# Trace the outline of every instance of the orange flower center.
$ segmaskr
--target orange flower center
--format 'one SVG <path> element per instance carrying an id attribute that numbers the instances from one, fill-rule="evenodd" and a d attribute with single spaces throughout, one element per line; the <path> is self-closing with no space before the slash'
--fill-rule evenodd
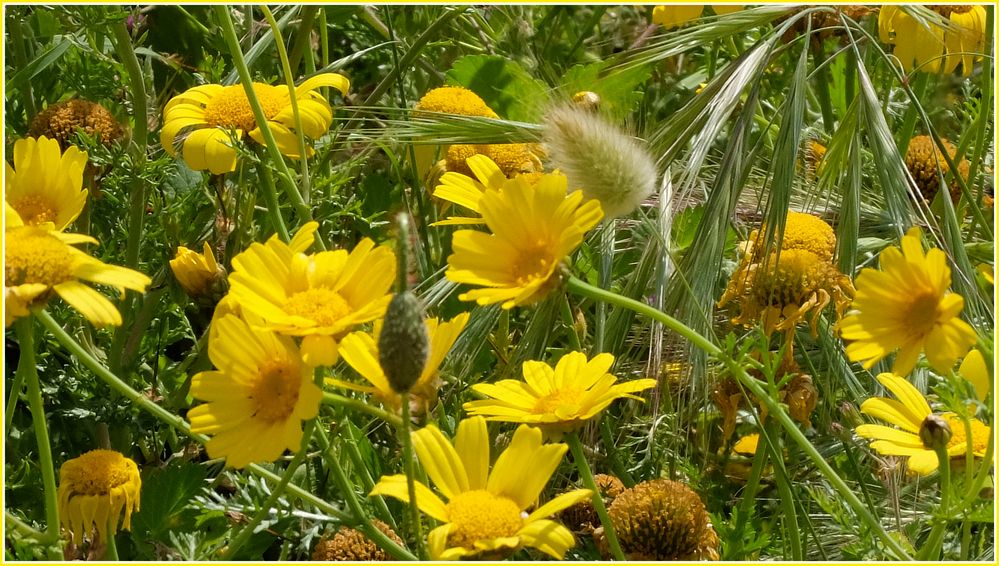
<path id="1" fill-rule="evenodd" d="M 38 195 L 27 195 L 9 204 L 18 212 L 24 223 L 28 225 L 35 225 L 46 222 L 54 222 L 56 218 L 56 212 L 52 204 L 49 200 Z"/>
<path id="2" fill-rule="evenodd" d="M 301 382 L 300 372 L 298 367 L 286 360 L 268 360 L 258 370 L 258 378 L 252 389 L 250 397 L 255 403 L 255 409 L 254 416 L 268 423 L 284 422 L 291 415 L 298 400 Z"/>
<path id="3" fill-rule="evenodd" d="M 257 124 L 250 104 L 242 85 L 234 85 L 226 87 L 218 94 L 210 99 L 204 109 L 206 123 L 213 127 L 233 128 L 248 132 L 256 128 Z M 253 83 L 253 88 L 265 116 L 269 119 L 275 116 L 286 106 L 287 98 L 286 93 L 282 94 L 281 87 L 275 87 L 260 83 Z"/>
<path id="4" fill-rule="evenodd" d="M 5 236 L 5 286 L 11 286 L 32 283 L 41 283 L 50 287 L 69 280 L 73 279 L 72 271 L 74 263 L 72 248 L 44 230 L 29 226 L 7 229 Z"/>
<path id="5" fill-rule="evenodd" d="M 315 321 L 317 326 L 326 327 L 332 326 L 341 319 L 350 314 L 353 310 L 349 303 L 337 292 L 325 287 L 315 287 L 291 295 L 282 308 L 289 314 L 302 317 Z"/>
<path id="6" fill-rule="evenodd" d="M 537 400 L 532 413 L 539 414 L 553 414 L 560 417 L 573 417 L 577 415 L 581 412 L 581 406 L 580 401 L 584 392 L 578 389 L 566 388 L 557 390 Z"/>
<path id="7" fill-rule="evenodd" d="M 985 451 L 990 441 L 990 430 L 988 426 L 976 419 L 970 419 L 971 431 L 971 443 L 973 452 L 977 453 L 981 453 Z M 967 436 L 963 420 L 956 415 L 948 414 L 946 417 L 951 430 L 952 435 L 947 447 L 949 448 L 963 444 L 967 441 Z"/>
<path id="8" fill-rule="evenodd" d="M 908 308 L 906 309 L 904 318 L 905 326 L 911 334 L 922 336 L 929 334 L 938 320 L 938 309 L 940 298 L 936 293 L 930 291 L 921 293 L 912 298 Z"/>
<path id="9" fill-rule="evenodd" d="M 508 498 L 495 495 L 485 490 L 474 490 L 458 494 L 447 504 L 448 521 L 453 525 L 448 538 L 448 547 L 473 548 L 476 541 L 514 536 L 523 525 L 524 519 L 517 504 Z"/>
<path id="10" fill-rule="evenodd" d="M 66 462 L 60 470 L 60 482 L 70 487 L 71 493 L 85 495 L 108 495 L 114 488 L 129 482 L 133 477 L 138 475 L 137 470 L 133 470 L 135 464 L 116 451 L 99 449 L 88 452 L 77 458 Z"/>
<path id="11" fill-rule="evenodd" d="M 514 282 L 519 285 L 524 285 L 539 279 L 547 279 L 551 274 L 556 263 L 550 251 L 552 247 L 545 242 L 540 242 L 535 247 L 521 250 L 511 269 Z"/>

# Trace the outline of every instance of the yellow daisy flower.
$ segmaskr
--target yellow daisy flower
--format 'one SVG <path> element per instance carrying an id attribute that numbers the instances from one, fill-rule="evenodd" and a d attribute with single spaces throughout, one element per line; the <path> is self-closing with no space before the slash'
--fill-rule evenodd
<path id="1" fill-rule="evenodd" d="M 236 152 L 232 144 L 246 135 L 262 145 L 264 140 L 243 86 L 239 84 L 227 86 L 208 84 L 194 87 L 171 99 L 165 107 L 160 142 L 165 151 L 172 156 L 176 155 L 177 145 L 181 146 L 184 159 L 193 170 L 208 170 L 214 174 L 228 173 L 236 168 Z M 294 90 L 303 132 L 307 138 L 317 139 L 331 127 L 333 113 L 330 105 L 316 90 L 323 87 L 333 87 L 345 95 L 349 87 L 349 80 L 336 73 L 323 73 L 307 79 Z M 291 158 L 299 158 L 299 147 L 289 88 L 284 85 L 274 86 L 262 83 L 253 83 L 253 88 L 262 108 L 280 151 Z M 190 130 L 186 138 L 180 135 L 183 130 Z"/>
<path id="2" fill-rule="evenodd" d="M 140 504 L 141 476 L 135 462 L 116 451 L 99 449 L 90 451 L 78 457 L 64 462 L 60 469 L 60 480 L 58 490 L 58 505 L 62 527 L 71 533 L 75 545 L 83 544 L 84 536 L 91 536 L 96 529 L 98 539 L 103 542 L 117 532 L 120 516 L 122 529 L 130 530 L 130 521 L 132 513 L 139 510 Z"/>
<path id="3" fill-rule="evenodd" d="M 532 173 L 541 171 L 543 167 L 540 159 L 536 153 L 535 144 L 515 143 L 517 144 L 457 144 L 449 146 L 445 154 L 444 164 L 446 171 L 459 173 L 467 175 L 473 173 L 466 161 L 471 157 L 477 155 L 483 155 L 491 159 L 500 169 L 506 177 L 512 177 L 524 173 Z"/>
<path id="4" fill-rule="evenodd" d="M 339 353 L 347 363 L 372 385 L 364 386 L 337 379 L 327 378 L 327 384 L 372 394 L 385 404 L 398 409 L 401 405 L 401 397 L 391 386 L 379 362 L 378 340 L 381 325 L 377 323 L 373 335 L 365 332 L 354 332 L 343 338 L 339 345 Z M 441 322 L 435 318 L 427 318 L 425 322 L 430 345 L 430 352 L 422 374 L 410 390 L 411 395 L 428 404 L 435 398 L 438 387 L 437 378 L 439 367 L 469 320 L 469 313 L 461 313 L 449 321 Z"/>
<path id="5" fill-rule="evenodd" d="M 225 279 L 225 269 L 217 263 L 211 247 L 207 241 L 203 243 L 203 253 L 200 254 L 183 246 L 178 247 L 175 258 L 169 261 L 170 268 L 178 282 L 187 294 L 192 297 L 203 297 L 211 295 L 216 284 Z"/>
<path id="6" fill-rule="evenodd" d="M 443 523 L 428 534 L 428 546 L 432 560 L 449 560 L 475 558 L 502 558 L 523 547 L 532 547 L 561 560 L 575 541 L 569 530 L 549 517 L 581 501 L 591 499 L 592 491 L 580 489 L 563 494 L 538 506 L 539 496 L 567 451 L 565 444 L 542 444 L 542 431 L 523 425 L 517 429 L 509 445 L 498 458 L 490 471 L 490 442 L 484 418 L 474 417 L 462 421 L 452 442 L 433 424 L 412 434 L 414 446 L 421 464 L 446 502 L 424 484 L 416 483 L 417 504 L 422 512 Z M 394 497 L 405 502 L 409 501 L 406 475 L 382 476 L 370 494 Z"/>
<path id="7" fill-rule="evenodd" d="M 427 112 L 434 112 L 459 115 L 498 118 L 497 114 L 474 92 L 466 88 L 458 86 L 446 86 L 432 89 L 425 94 L 415 106 L 415 110 Z"/>
<path id="8" fill-rule="evenodd" d="M 440 177 L 439 182 L 434 191 L 433 196 L 460 206 L 477 214 L 481 214 L 479 203 L 484 193 L 488 191 L 500 192 L 506 184 L 507 178 L 498 165 L 485 155 L 477 154 L 469 157 L 466 162 L 468 168 L 474 177 L 451 171 L 445 173 Z M 483 224 L 484 220 L 480 217 L 451 217 L 445 220 L 434 223 L 435 226 L 460 224 Z"/>
<path id="9" fill-rule="evenodd" d="M 192 432 L 213 435 L 205 446 L 211 458 L 224 457 L 228 466 L 241 469 L 252 462 L 274 461 L 287 449 L 294 451 L 299 449 L 303 435 L 301 422 L 314 418 L 318 413 L 323 391 L 313 383 L 313 368 L 303 361 L 298 348 L 289 337 L 281 336 L 261 327 L 261 322 L 250 316 L 246 321 L 232 314 L 214 322 L 218 327 L 209 339 L 209 357 L 217 369 L 196 374 L 192 379 L 190 392 L 193 397 L 208 402 L 189 410 L 188 415 Z"/>
<path id="10" fill-rule="evenodd" d="M 88 154 L 71 145 L 65 152 L 61 151 L 58 140 L 43 137 L 37 138 L 22 138 L 14 143 L 13 153 L 14 165 L 5 162 L 5 199 L 17 212 L 25 225 L 37 225 L 50 222 L 56 231 L 62 231 L 77 218 L 85 206 L 88 192 L 83 186 L 83 173 L 87 164 Z"/>
<path id="11" fill-rule="evenodd" d="M 706 5 L 665 5 L 653 7 L 652 20 L 654 24 L 661 25 L 667 30 L 680 27 L 692 21 L 700 18 Z M 732 13 L 743 9 L 743 5 L 733 4 L 723 4 L 721 5 L 711 5 L 713 11 L 718 15 L 722 15 Z"/>
<path id="12" fill-rule="evenodd" d="M 453 253 L 448 259 L 449 267 L 445 275 L 450 281 L 486 287 L 472 290 L 460 295 L 460 300 L 475 301 L 481 305 L 500 303 L 506 309 L 535 302 L 543 298 L 549 289 L 558 282 L 557 271 L 561 262 L 581 244 L 585 233 L 596 225 L 603 215 L 599 202 L 592 199 L 583 203 L 583 194 L 579 190 L 567 195 L 567 179 L 560 175 L 545 175 L 532 187 L 526 179 L 518 177 L 505 181 L 501 191 L 484 191 L 476 206 L 492 234 L 469 230 L 458 230 L 453 237 Z"/>
<path id="13" fill-rule="evenodd" d="M 874 440 L 870 447 L 883 455 L 908 457 L 908 468 L 917 474 L 926 475 L 937 469 L 939 464 L 935 451 L 924 444 L 920 437 L 920 432 L 927 418 L 934 414 L 925 398 L 918 390 L 902 377 L 889 373 L 882 373 L 877 378 L 882 385 L 894 394 L 898 400 L 878 397 L 867 399 L 861 406 L 862 412 L 898 427 L 894 428 L 882 425 L 860 425 L 855 429 L 858 436 Z M 970 419 L 971 429 L 971 439 L 967 438 L 963 420 L 953 413 L 936 414 L 948 423 L 952 435 L 947 444 L 947 451 L 951 458 L 965 456 L 968 441 L 971 445 L 974 456 L 983 457 L 991 438 L 991 431 L 987 425 L 976 419 Z"/>
<path id="14" fill-rule="evenodd" d="M 545 432 L 556 436 L 576 430 L 619 398 L 642 399 L 631 394 L 655 387 L 656 379 L 639 379 L 617 384 L 617 377 L 607 372 L 614 361 L 614 356 L 607 353 L 599 354 L 589 361 L 583 352 L 572 352 L 563 356 L 553 368 L 542 361 L 526 361 L 523 365 L 524 381 L 502 380 L 495 384 L 475 384 L 472 390 L 492 398 L 464 403 L 464 409 L 468 414 L 486 416 L 487 420 L 525 423 L 541 427 Z"/>
<path id="15" fill-rule="evenodd" d="M 958 317 L 965 303 L 961 295 L 948 292 L 951 276 L 944 251 L 934 248 L 923 254 L 920 228 L 914 228 L 902 239 L 901 248 L 889 247 L 880 253 L 880 270 L 865 268 L 856 279 L 857 293 L 852 305 L 853 310 L 842 319 L 840 329 L 842 337 L 849 342 L 845 351 L 851 361 L 859 361 L 868 369 L 895 350 L 899 350 L 893 366 L 893 373 L 904 376 L 911 372 L 923 350 L 930 365 L 938 372 L 947 373 L 958 358 L 964 356 L 977 339 L 975 330 Z"/>
<path id="16" fill-rule="evenodd" d="M 786 216 L 785 226 L 782 236 L 776 243 L 781 250 L 804 250 L 813 253 L 822 261 L 831 262 L 835 252 L 837 241 L 832 227 L 822 219 L 812 214 L 788 210 Z M 765 243 L 762 239 L 762 233 L 767 229 L 765 224 L 760 230 L 753 230 L 745 244 L 746 250 L 744 261 L 756 261 L 760 258 L 765 257 Z"/>
<path id="17" fill-rule="evenodd" d="M 115 287 L 123 296 L 127 288 L 143 293 L 151 281 L 146 275 L 123 267 L 108 265 L 76 248 L 73 244 L 90 243 L 96 244 L 97 240 L 85 235 L 52 231 L 50 222 L 39 226 L 25 225 L 15 210 L 7 202 L 4 245 L 5 257 L 5 327 L 9 327 L 15 319 L 30 315 L 30 309 L 42 307 L 56 293 L 96 326 L 122 324 L 121 315 L 112 303 L 100 293 L 84 284 L 83 280 Z"/>
<path id="18" fill-rule="evenodd" d="M 767 226 L 752 231 L 747 241 L 742 244 L 743 256 L 717 306 L 721 307 L 734 300 L 739 304 L 740 312 L 731 321 L 749 327 L 760 321 L 767 336 L 776 331 L 791 332 L 810 312 L 813 335 L 822 310 L 831 302 L 835 305 L 837 316 L 841 316 L 854 292 L 852 284 L 832 263 L 836 246 L 836 238 L 832 227 L 817 216 L 788 210 L 782 235 L 768 253 L 762 236 Z"/>
<path id="19" fill-rule="evenodd" d="M 801 249 L 782 250 L 779 256 L 773 252 L 765 262 L 746 264 L 734 273 L 728 286 L 718 303 L 719 308 L 734 299 L 739 303 L 740 313 L 731 319 L 735 323 L 750 327 L 759 322 L 768 336 L 777 331 L 790 332 L 811 313 L 810 324 L 813 335 L 817 333 L 817 322 L 822 311 L 831 302 L 835 305 L 837 317 L 841 317 L 853 294 L 853 288 L 849 280 L 832 264 L 809 251 Z"/>
<path id="20" fill-rule="evenodd" d="M 930 22 L 922 22 L 913 17 L 900 6 L 885 5 L 881 7 L 878 20 L 879 36 L 882 42 L 895 46 L 893 53 L 900 61 L 904 70 L 908 72 L 913 70 L 932 73 L 939 73 L 942 63 L 944 72 L 952 73 L 960 63 L 964 76 L 971 75 L 974 61 L 984 51 L 986 12 L 983 6 L 955 5 L 925 6 L 951 22 L 951 27 L 946 29 Z"/>
<path id="21" fill-rule="evenodd" d="M 229 277 L 230 289 L 229 293 L 245 312 L 253 313 L 262 318 L 266 327 L 282 334 L 304 337 L 301 346 L 308 363 L 315 365 L 332 365 L 337 359 L 337 339 L 348 332 L 353 326 L 382 318 L 391 298 L 390 291 L 396 275 L 396 258 L 390 246 L 377 246 L 366 237 L 350 252 L 345 250 L 325 251 L 309 255 L 296 250 L 298 241 L 309 240 L 319 224 L 312 222 L 304 225 L 291 244 L 286 244 L 274 235 L 265 244 L 255 243 L 232 259 L 233 270 Z"/>

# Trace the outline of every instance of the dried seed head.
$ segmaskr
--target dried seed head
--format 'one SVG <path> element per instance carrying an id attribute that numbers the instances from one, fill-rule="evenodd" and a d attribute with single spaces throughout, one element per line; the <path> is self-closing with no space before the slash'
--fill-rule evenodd
<path id="1" fill-rule="evenodd" d="M 553 165 L 568 177 L 570 190 L 581 189 L 585 196 L 599 201 L 607 218 L 628 215 L 656 190 L 658 176 L 653 159 L 638 141 L 590 110 L 575 104 L 553 107 L 546 115 L 544 129 L 544 141 Z"/>

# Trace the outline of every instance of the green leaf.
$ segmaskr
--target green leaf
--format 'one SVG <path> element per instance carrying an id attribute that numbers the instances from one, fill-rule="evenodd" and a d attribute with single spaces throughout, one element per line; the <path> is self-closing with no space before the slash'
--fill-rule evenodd
<path id="1" fill-rule="evenodd" d="M 467 88 L 479 95 L 500 117 L 511 120 L 528 121 L 537 121 L 545 105 L 549 99 L 547 86 L 532 77 L 518 64 L 503 57 L 484 55 L 465 56 L 458 60 L 447 74 L 448 81 Z"/>
<path id="2" fill-rule="evenodd" d="M 643 95 L 637 88 L 646 82 L 651 74 L 652 66 L 644 65 L 607 70 L 609 65 L 606 60 L 585 65 L 574 66 L 567 72 L 561 88 L 567 99 L 579 91 L 592 91 L 601 98 L 601 108 L 614 118 L 622 119 L 632 111 Z"/>
<path id="3" fill-rule="evenodd" d="M 46 50 L 8 80 L 6 87 L 9 92 L 20 87 L 43 72 L 62 57 L 73 43 L 65 38 L 63 38 L 55 43 L 52 47 Z"/>
<path id="4" fill-rule="evenodd" d="M 133 533 L 137 540 L 158 539 L 166 542 L 168 531 L 183 531 L 193 527 L 185 519 L 183 512 L 188 503 L 202 488 L 206 473 L 204 467 L 188 462 L 180 462 L 161 469 L 154 469 L 144 474 L 141 495 L 141 509 L 133 518 Z"/>

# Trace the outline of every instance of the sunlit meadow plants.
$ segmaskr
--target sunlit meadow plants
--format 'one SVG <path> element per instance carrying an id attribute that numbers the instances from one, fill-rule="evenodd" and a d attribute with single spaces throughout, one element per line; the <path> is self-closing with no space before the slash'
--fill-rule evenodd
<path id="1" fill-rule="evenodd" d="M 309 5 L 5 6 L 5 559 L 10 560 L 857 560 L 994 560 L 994 8 L 990 6 L 582 5 Z"/>

